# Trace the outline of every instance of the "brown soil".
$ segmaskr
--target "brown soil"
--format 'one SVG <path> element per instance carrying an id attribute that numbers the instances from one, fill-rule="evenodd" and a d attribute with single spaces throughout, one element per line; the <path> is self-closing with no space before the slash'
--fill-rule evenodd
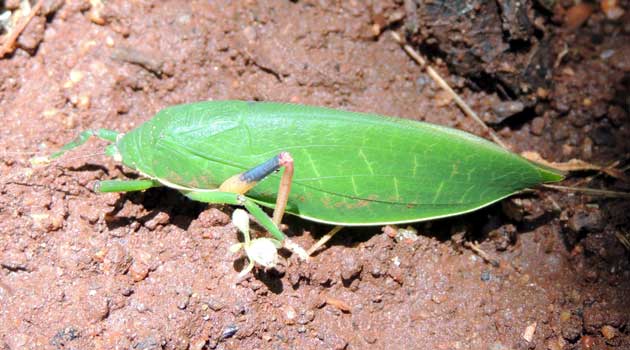
<path id="1" fill-rule="evenodd" d="M 93 141 L 48 167 L 32 167 L 29 152 L 46 155 L 88 127 L 129 131 L 168 105 L 211 99 L 235 99 L 287 101 L 413 118 L 481 133 L 382 29 L 401 29 L 413 17 L 400 1 L 367 4 L 359 1 L 248 1 L 228 3 L 201 1 L 103 1 L 64 1 L 45 1 L 44 16 L 36 16 L 19 38 L 17 51 L 0 61 L 1 173 L 0 194 L 0 349 L 315 349 L 630 349 L 630 254 L 621 239 L 630 233 L 628 201 L 539 190 L 462 217 L 416 225 L 418 238 L 397 240 L 377 227 L 344 230 L 308 264 L 291 257 L 283 258 L 278 269 L 256 271 L 240 284 L 233 284 L 243 261 L 227 250 L 239 237 L 230 222 L 231 207 L 210 207 L 189 201 L 171 189 L 155 189 L 140 193 L 100 195 L 90 190 L 97 180 L 136 176 L 102 154 L 105 142 Z M 569 31 L 558 19 L 573 2 L 564 0 L 550 12 L 534 7 L 554 52 L 568 51 L 551 70 L 550 79 L 524 112 L 500 122 L 495 129 L 515 151 L 537 151 L 551 161 L 579 158 L 605 166 L 616 160 L 627 166 L 629 148 L 630 27 L 628 1 L 619 1 L 627 13 L 618 20 L 609 20 L 597 7 L 581 27 Z M 448 73 L 450 50 L 442 61 L 433 62 L 473 107 L 484 115 L 505 98 L 466 80 Z M 309 246 L 329 228 L 288 217 L 288 231 L 301 246 Z M 585 172 L 569 179 L 566 184 L 628 191 L 628 182 Z M 493 265 L 466 247 L 474 240 L 497 263 Z M 499 66 L 485 62 L 486 79 L 495 79 L 490 70 Z M 529 342 L 522 336 L 528 331 L 535 330 Z"/>

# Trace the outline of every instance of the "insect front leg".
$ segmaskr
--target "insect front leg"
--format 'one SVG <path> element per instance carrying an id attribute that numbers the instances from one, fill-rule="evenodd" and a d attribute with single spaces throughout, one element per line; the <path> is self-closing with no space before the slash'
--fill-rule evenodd
<path id="1" fill-rule="evenodd" d="M 148 189 L 154 187 L 159 187 L 162 185 L 157 181 L 149 179 L 139 179 L 137 180 L 106 180 L 97 182 L 94 187 L 94 191 L 103 193 L 114 192 L 125 192 L 140 191 Z"/>

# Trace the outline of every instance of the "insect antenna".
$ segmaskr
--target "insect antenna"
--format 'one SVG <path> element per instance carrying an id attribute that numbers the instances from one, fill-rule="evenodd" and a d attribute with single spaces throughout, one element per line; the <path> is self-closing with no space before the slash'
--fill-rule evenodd
<path id="1" fill-rule="evenodd" d="M 41 188 L 45 188 L 57 192 L 65 193 L 70 195 L 71 193 L 67 191 L 55 188 L 52 186 L 27 181 L 33 174 L 33 168 L 46 167 L 53 165 L 58 165 L 60 159 L 50 159 L 45 156 L 37 156 L 29 159 L 32 168 L 27 168 L 23 171 L 17 171 L 4 178 L 0 183 L 0 186 L 13 185 Z M 94 152 L 96 153 L 84 154 L 79 156 L 65 157 L 64 160 L 77 160 L 106 155 L 106 152 Z M 37 152 L 13 152 L 16 154 L 33 154 Z"/>
<path id="2" fill-rule="evenodd" d="M 52 158 L 52 160 L 50 156 L 36 156 L 28 159 L 32 166 L 36 166 L 49 165 L 54 162 L 54 163 L 58 163 L 62 158 Z M 69 157 L 65 157 L 63 158 L 65 161 L 80 160 L 84 159 L 89 158 L 106 155 L 106 152 L 102 151 L 98 152 Z"/>

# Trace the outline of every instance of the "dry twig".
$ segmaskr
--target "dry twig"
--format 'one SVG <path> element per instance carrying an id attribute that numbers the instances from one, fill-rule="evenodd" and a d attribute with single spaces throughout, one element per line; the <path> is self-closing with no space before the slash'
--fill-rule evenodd
<path id="1" fill-rule="evenodd" d="M 580 192 L 589 195 L 591 195 L 612 198 L 621 198 L 630 199 L 630 193 L 626 192 L 596 189 L 591 188 L 575 187 L 557 185 L 547 184 L 542 184 L 541 186 L 552 189 L 561 191 L 572 192 Z"/>
<path id="2" fill-rule="evenodd" d="M 28 24 L 34 17 L 41 8 L 44 0 L 39 0 L 35 6 L 31 10 L 26 18 L 20 24 L 16 26 L 6 38 L 4 42 L 0 48 L 0 59 L 11 53 L 15 50 L 15 44 L 19 36 L 24 30 Z"/>
<path id="3" fill-rule="evenodd" d="M 572 159 L 566 162 L 550 162 L 541 157 L 539 153 L 530 151 L 521 152 L 521 156 L 535 162 L 558 170 L 567 172 L 580 171 L 598 171 L 625 182 L 628 182 L 628 178 L 623 171 L 615 168 L 619 163 L 619 161 L 607 166 L 601 166 L 578 159 Z"/>
<path id="4" fill-rule="evenodd" d="M 472 109 L 466 103 L 431 66 L 427 65 L 427 61 L 408 45 L 404 43 L 403 39 L 395 32 L 390 32 L 395 41 L 400 44 L 407 54 L 409 54 L 427 73 L 440 87 L 449 93 L 456 103 L 462 110 L 467 115 L 477 122 L 490 136 L 495 143 L 508 150 L 509 148 L 492 129 L 488 127 Z"/>
<path id="5" fill-rule="evenodd" d="M 482 250 L 480 246 L 477 242 L 473 242 L 468 241 L 464 242 L 464 246 L 470 249 L 485 261 L 490 264 L 494 267 L 499 267 L 499 262 L 495 259 L 491 258 L 489 254 Z"/>
<path id="6" fill-rule="evenodd" d="M 344 313 L 350 313 L 351 311 L 351 307 L 344 301 L 343 300 L 331 297 L 326 297 L 325 299 L 325 303 L 334 307 L 338 309 Z"/>
<path id="7" fill-rule="evenodd" d="M 630 251 L 630 238 L 629 240 L 630 235 L 628 234 L 624 234 L 620 232 L 615 232 L 615 235 L 616 237 L 625 248 L 629 251 Z"/>

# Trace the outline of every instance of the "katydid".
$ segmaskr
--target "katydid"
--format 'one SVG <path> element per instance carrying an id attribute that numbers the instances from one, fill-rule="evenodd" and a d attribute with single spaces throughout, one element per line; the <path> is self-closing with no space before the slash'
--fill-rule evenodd
<path id="1" fill-rule="evenodd" d="M 94 188 L 100 192 L 138 191 L 157 186 L 167 186 L 178 190 L 191 199 L 204 202 L 244 206 L 274 238 L 305 256 L 278 228 L 284 211 L 310 221 L 341 226 L 366 226 L 417 222 L 464 214 L 484 207 L 525 189 L 542 183 L 560 181 L 564 177 L 556 171 L 531 162 L 486 140 L 458 130 L 416 121 L 309 106 L 266 102 L 224 101 L 208 101 L 169 107 L 159 112 L 154 118 L 125 134 L 103 129 L 85 132 L 51 156 L 56 157 L 84 143 L 92 135 L 110 141 L 105 153 L 142 175 L 144 179 L 127 181 L 117 180 L 102 181 Z M 260 207 L 276 208 L 272 220 Z M 284 166 L 283 174 L 276 172 Z"/>

